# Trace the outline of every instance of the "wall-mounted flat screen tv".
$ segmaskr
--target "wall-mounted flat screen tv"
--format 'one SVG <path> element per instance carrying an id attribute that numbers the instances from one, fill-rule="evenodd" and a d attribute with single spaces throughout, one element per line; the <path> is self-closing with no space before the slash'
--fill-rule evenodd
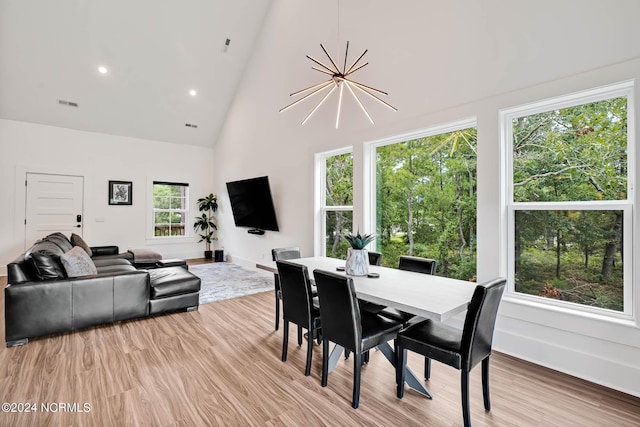
<path id="1" fill-rule="evenodd" d="M 236 226 L 253 228 L 253 231 L 266 230 L 279 231 L 272 198 L 268 177 L 264 176 L 255 178 L 231 182 L 226 183 L 227 187 L 234 219 Z"/>

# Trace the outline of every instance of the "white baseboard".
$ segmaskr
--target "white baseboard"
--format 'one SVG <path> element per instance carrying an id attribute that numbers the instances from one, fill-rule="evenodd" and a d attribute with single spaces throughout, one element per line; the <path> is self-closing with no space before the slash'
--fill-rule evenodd
<path id="1" fill-rule="evenodd" d="M 640 365 L 627 363 L 622 360 L 616 360 L 580 351 L 549 341 L 545 341 L 502 330 L 495 330 L 493 349 L 500 352 L 555 370 L 616 390 L 635 396 L 640 398 Z"/>

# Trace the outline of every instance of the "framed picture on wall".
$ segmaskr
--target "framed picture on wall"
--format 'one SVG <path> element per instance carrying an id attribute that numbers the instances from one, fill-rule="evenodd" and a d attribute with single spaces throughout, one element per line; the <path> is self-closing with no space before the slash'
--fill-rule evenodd
<path id="1" fill-rule="evenodd" d="M 108 201 L 109 205 L 132 205 L 132 182 L 126 181 L 109 181 L 109 199 Z"/>

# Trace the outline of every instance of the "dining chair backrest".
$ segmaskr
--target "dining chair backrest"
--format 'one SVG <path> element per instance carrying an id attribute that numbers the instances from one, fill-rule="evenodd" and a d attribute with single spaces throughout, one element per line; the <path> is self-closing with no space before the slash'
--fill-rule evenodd
<path id="1" fill-rule="evenodd" d="M 307 267 L 284 260 L 276 261 L 278 270 L 283 300 L 283 314 L 285 319 L 308 328 L 311 322 L 312 292 Z"/>
<path id="2" fill-rule="evenodd" d="M 284 247 L 282 248 L 276 248 L 272 249 L 272 259 L 273 261 L 294 259 L 301 258 L 301 253 L 299 247 Z M 278 273 L 274 273 L 276 292 L 280 291 L 280 284 L 279 277 Z"/>
<path id="3" fill-rule="evenodd" d="M 467 366 L 469 370 L 489 355 L 491 351 L 494 329 L 499 305 L 506 283 L 506 279 L 502 278 L 498 278 L 486 283 L 477 285 L 469 305 L 464 324 L 460 352 L 463 366 Z"/>
<path id="4" fill-rule="evenodd" d="M 382 258 L 382 254 L 378 252 L 374 252 L 370 251 L 368 252 L 369 264 L 371 265 L 380 266 L 381 264 Z"/>
<path id="5" fill-rule="evenodd" d="M 319 300 L 323 337 L 355 353 L 361 353 L 362 329 L 360 311 L 352 278 L 317 269 L 313 272 L 315 279 Z"/>
<path id="6" fill-rule="evenodd" d="M 300 250 L 298 247 L 285 247 L 283 248 L 276 248 L 272 249 L 272 260 L 274 261 L 292 259 L 301 257 Z M 282 294 L 279 275 L 277 272 L 274 272 L 274 280 L 275 302 L 275 330 L 279 330 L 280 308 L 280 302 L 282 299 Z"/>
<path id="7" fill-rule="evenodd" d="M 427 258 L 411 256 L 401 256 L 399 260 L 399 269 L 402 270 L 416 272 L 426 274 L 435 274 L 436 270 L 437 264 L 436 260 Z"/>
<path id="8" fill-rule="evenodd" d="M 301 258 L 301 253 L 299 247 L 286 247 L 282 248 L 276 248 L 272 249 L 272 260 L 274 261 Z"/>

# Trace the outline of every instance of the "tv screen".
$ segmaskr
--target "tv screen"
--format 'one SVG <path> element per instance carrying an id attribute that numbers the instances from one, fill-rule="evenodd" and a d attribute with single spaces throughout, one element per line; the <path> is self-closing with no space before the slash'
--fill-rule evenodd
<path id="1" fill-rule="evenodd" d="M 268 176 L 254 178 L 226 183 L 228 191 L 234 219 L 236 226 L 253 228 L 263 230 L 279 231 L 272 199 Z"/>

